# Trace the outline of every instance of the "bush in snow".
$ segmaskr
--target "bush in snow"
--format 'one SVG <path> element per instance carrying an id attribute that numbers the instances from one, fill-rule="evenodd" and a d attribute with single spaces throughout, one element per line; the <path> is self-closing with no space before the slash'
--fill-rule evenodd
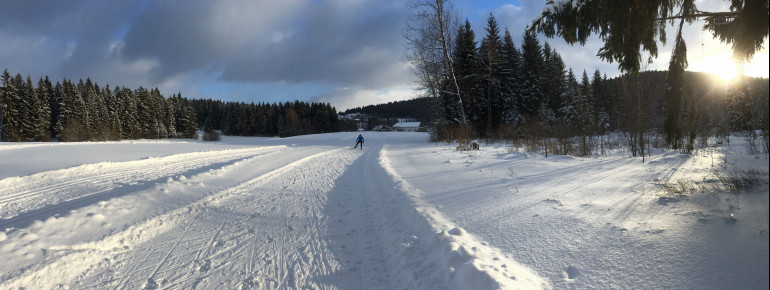
<path id="1" fill-rule="evenodd" d="M 207 129 L 204 133 L 202 137 L 203 141 L 219 141 L 221 140 L 221 136 L 219 132 L 216 131 L 211 129 Z"/>

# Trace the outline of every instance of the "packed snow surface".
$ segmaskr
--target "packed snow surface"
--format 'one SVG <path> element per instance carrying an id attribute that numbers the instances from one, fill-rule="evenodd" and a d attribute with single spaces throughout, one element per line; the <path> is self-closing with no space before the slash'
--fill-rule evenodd
<path id="1" fill-rule="evenodd" d="M 768 155 L 746 153 L 739 137 L 689 155 L 659 150 L 644 160 L 617 149 L 606 156 L 583 158 L 522 153 L 506 144 L 483 144 L 479 151 L 457 151 L 451 143 L 429 143 L 426 133 L 365 132 L 365 149 L 351 149 L 359 132 L 279 138 L 224 137 L 221 142 L 173 140 L 88 143 L 0 143 L 0 289 L 170 289 L 430 289 L 645 288 L 732 289 L 768 288 Z M 751 188 L 729 193 L 719 185 L 719 178 L 735 173 L 760 174 L 764 182 Z"/>

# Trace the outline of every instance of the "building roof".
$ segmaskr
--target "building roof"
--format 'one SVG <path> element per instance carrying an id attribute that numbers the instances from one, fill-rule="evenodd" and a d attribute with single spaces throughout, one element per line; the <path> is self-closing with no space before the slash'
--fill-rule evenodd
<path id="1" fill-rule="evenodd" d="M 393 125 L 394 128 L 417 128 L 420 126 L 420 122 L 403 122 Z"/>

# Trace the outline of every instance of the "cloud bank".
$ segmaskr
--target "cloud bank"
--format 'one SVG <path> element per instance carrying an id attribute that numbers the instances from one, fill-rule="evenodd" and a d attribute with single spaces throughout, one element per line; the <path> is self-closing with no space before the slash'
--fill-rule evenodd
<path id="1" fill-rule="evenodd" d="M 180 92 L 187 97 L 256 102 L 292 101 L 297 99 L 329 102 L 341 109 L 410 98 L 416 95 L 411 87 L 409 65 L 401 61 L 404 54 L 403 26 L 410 13 L 404 0 L 394 1 L 364 0 L 226 0 L 218 1 L 196 0 L 72 0 L 68 1 L 50 0 L 23 1 L 0 0 L 0 68 L 36 78 L 47 75 L 54 80 L 90 78 L 101 85 L 136 87 L 158 87 L 165 95 Z M 483 1 L 455 0 L 455 9 L 469 19 L 478 37 L 483 37 L 486 20 L 490 13 L 496 17 L 500 26 L 508 28 L 519 46 L 524 29 L 544 7 L 540 1 Z M 617 75 L 617 66 L 598 60 L 596 53 L 601 44 L 596 36 L 584 46 L 567 44 L 560 40 L 540 37 L 541 44 L 547 42 L 560 53 L 576 74 L 597 69 L 611 76 Z M 693 25 L 686 31 L 691 64 L 729 49 L 702 33 L 699 25 Z M 666 69 L 670 47 L 660 46 L 661 55 L 648 69 Z M 701 7 L 709 5 L 725 5 L 725 1 L 710 0 L 698 2 Z M 767 48 L 758 54 L 767 67 Z"/>

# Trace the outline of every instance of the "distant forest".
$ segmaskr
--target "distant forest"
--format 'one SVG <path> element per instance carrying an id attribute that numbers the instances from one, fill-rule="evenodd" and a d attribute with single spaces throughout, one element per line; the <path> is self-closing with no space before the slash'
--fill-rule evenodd
<path id="1" fill-rule="evenodd" d="M 391 126 L 399 121 L 399 119 L 410 119 L 419 121 L 429 125 L 432 121 L 433 115 L 432 99 L 425 97 L 415 98 L 415 99 L 385 103 L 383 104 L 370 105 L 349 109 L 343 112 L 345 114 L 365 114 L 369 116 L 367 122 L 368 128 L 363 129 L 371 129 L 379 125 L 386 125 Z"/>
<path id="2" fill-rule="evenodd" d="M 768 79 L 743 78 L 731 86 L 719 86 L 722 82 L 713 75 L 689 73 L 684 77 L 663 72 L 650 71 L 609 79 L 598 70 L 580 73 L 567 68 L 560 54 L 547 43 L 541 44 L 533 32 L 525 30 L 520 46 L 515 45 L 509 30 L 501 31 L 494 16 L 489 16 L 480 44 L 468 20 L 454 32 L 449 50 L 451 71 L 444 62 L 423 61 L 418 79 L 423 85 L 423 93 L 432 100 L 432 140 L 468 142 L 470 138 L 493 140 L 507 140 L 524 145 L 534 151 L 585 156 L 604 146 L 600 137 L 608 132 L 623 133 L 633 155 L 644 155 L 650 143 L 662 143 L 684 152 L 691 152 L 697 139 L 706 140 L 708 136 L 724 136 L 733 130 L 761 129 L 766 150 L 768 141 Z M 665 135 L 665 142 L 652 141 L 667 127 L 676 129 Z M 663 124 L 665 119 L 672 124 Z"/>
<path id="3" fill-rule="evenodd" d="M 761 129 L 764 116 L 762 110 L 767 108 L 768 88 L 768 79 L 761 78 L 745 77 L 742 83 L 724 82 L 715 75 L 701 72 L 686 72 L 685 77 L 692 90 L 693 98 L 683 105 L 687 107 L 700 106 L 701 115 L 699 120 L 704 126 L 715 127 L 718 120 L 704 116 L 707 112 L 725 111 L 729 130 L 738 131 L 753 129 Z M 594 100 L 599 105 L 593 105 L 599 110 L 605 107 L 602 128 L 611 131 L 623 131 L 624 122 L 628 116 L 622 116 L 625 99 L 622 95 L 624 87 L 639 85 L 638 92 L 644 94 L 644 114 L 649 116 L 647 122 L 651 129 L 663 127 L 662 103 L 664 100 L 667 71 L 649 71 L 641 73 L 637 76 L 628 75 L 612 78 L 595 74 L 595 78 L 589 81 L 589 90 L 596 89 L 601 100 Z M 437 101 L 426 96 L 414 99 L 359 107 L 346 110 L 345 114 L 362 113 L 382 120 L 404 118 L 415 119 L 426 123 L 431 122 L 436 114 Z M 736 90 L 744 86 L 749 94 L 736 94 Z M 574 87 L 582 84 L 573 84 Z"/>
<path id="4" fill-rule="evenodd" d="M 132 139 L 197 138 L 197 130 L 212 131 L 216 130 L 228 135 L 253 136 L 279 136 L 283 137 L 306 134 L 334 132 L 350 126 L 338 120 L 336 110 L 331 104 L 294 102 L 268 104 L 240 103 L 206 99 L 187 99 L 178 94 L 165 98 L 158 89 L 116 87 L 112 90 L 109 85 L 101 87 L 89 79 L 76 82 L 66 79 L 53 84 L 47 76 L 39 79 L 35 86 L 29 76 L 25 79 L 18 73 L 14 78 L 6 69 L 2 75 L 2 86 L 0 90 L 0 141 L 11 142 L 58 141 L 98 141 Z"/>

